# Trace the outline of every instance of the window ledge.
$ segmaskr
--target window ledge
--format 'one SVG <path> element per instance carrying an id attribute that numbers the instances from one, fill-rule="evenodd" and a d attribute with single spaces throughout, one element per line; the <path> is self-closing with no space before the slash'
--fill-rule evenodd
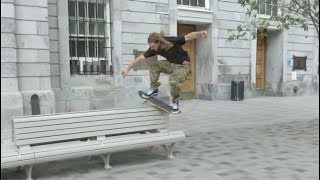
<path id="1" fill-rule="evenodd" d="M 194 11 L 205 12 L 212 13 L 212 11 L 204 8 L 205 7 L 197 7 L 189 6 L 181 5 L 177 5 L 177 9 L 180 10 L 185 10 Z"/>
<path id="2" fill-rule="evenodd" d="M 267 19 L 271 19 L 271 16 L 269 15 L 261 14 L 257 14 L 257 18 Z"/>

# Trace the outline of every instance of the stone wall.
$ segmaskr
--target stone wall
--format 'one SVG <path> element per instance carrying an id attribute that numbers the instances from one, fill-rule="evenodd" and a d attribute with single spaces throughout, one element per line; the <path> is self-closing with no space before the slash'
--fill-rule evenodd
<path id="1" fill-rule="evenodd" d="M 241 39 L 230 42 L 227 41 L 228 36 L 228 30 L 235 29 L 237 25 L 242 23 L 247 20 L 244 9 L 240 5 L 237 0 L 232 0 L 224 1 L 218 0 L 217 7 L 218 5 L 217 20 L 218 31 L 217 48 L 217 82 L 217 86 L 215 90 L 216 98 L 223 99 L 230 99 L 231 81 L 244 81 L 245 87 L 245 98 L 252 97 L 253 94 L 251 86 L 253 82 L 250 75 L 252 71 L 255 71 L 255 69 L 251 69 L 251 48 L 252 44 L 251 40 L 247 36 Z"/>
<path id="2" fill-rule="evenodd" d="M 2 11 L 1 16 L 2 23 L 1 24 L 1 51 L 3 52 L 1 56 L 1 82 L 2 86 L 1 91 L 1 117 L 2 131 L 5 135 L 1 139 L 12 138 L 11 129 L 12 125 L 11 116 L 27 115 L 31 115 L 31 96 L 36 93 L 39 97 L 40 113 L 43 114 L 55 112 L 55 107 L 54 94 L 51 89 L 50 66 L 49 61 L 50 61 L 48 29 L 48 20 L 47 1 L 40 0 L 30 1 L 19 0 L 11 1 L 1 1 L 1 7 Z"/>

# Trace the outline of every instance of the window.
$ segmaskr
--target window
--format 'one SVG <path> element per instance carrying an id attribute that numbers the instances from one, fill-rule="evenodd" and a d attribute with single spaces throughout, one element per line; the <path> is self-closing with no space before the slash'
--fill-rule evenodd
<path id="1" fill-rule="evenodd" d="M 307 56 L 301 57 L 293 56 L 293 64 L 292 71 L 297 70 L 305 70 L 305 71 L 307 70 L 306 65 Z"/>
<path id="2" fill-rule="evenodd" d="M 110 21 L 109 0 L 68 0 L 69 22 L 69 42 L 70 62 L 70 66 L 71 74 L 105 74 L 110 73 L 109 67 L 111 67 L 111 50 L 110 27 Z"/>
<path id="3" fill-rule="evenodd" d="M 258 0 L 260 5 L 259 6 L 258 10 L 258 14 L 262 15 L 266 15 L 268 17 L 272 17 L 277 16 L 278 8 L 278 4 L 277 6 L 278 0 Z"/>
<path id="4" fill-rule="evenodd" d="M 197 7 L 208 9 L 209 9 L 209 0 L 177 0 L 177 4 L 180 5 L 186 6 Z"/>

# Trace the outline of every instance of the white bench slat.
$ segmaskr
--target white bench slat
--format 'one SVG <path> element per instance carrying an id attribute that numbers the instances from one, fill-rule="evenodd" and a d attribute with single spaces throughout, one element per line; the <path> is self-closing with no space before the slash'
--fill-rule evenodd
<path id="1" fill-rule="evenodd" d="M 117 119 L 102 121 L 104 120 L 95 121 L 83 122 L 71 123 L 61 124 L 46 126 L 42 126 L 23 128 L 16 128 L 14 134 L 15 132 L 15 136 L 19 136 L 19 134 L 23 134 L 35 132 L 45 132 L 55 130 L 65 130 L 81 128 L 95 127 L 95 126 L 99 128 L 104 125 L 112 125 L 130 123 L 134 123 L 143 121 L 147 121 L 160 120 L 164 118 L 160 116 L 147 116 L 145 117 L 134 117 L 123 119 Z"/>
<path id="2" fill-rule="evenodd" d="M 1 168 L 7 168 L 21 166 L 29 164 L 31 164 L 35 163 L 35 160 L 34 153 L 30 152 L 22 152 L 14 151 L 10 152 L 6 151 L 5 152 L 1 152 Z"/>
<path id="3" fill-rule="evenodd" d="M 55 119 L 60 119 L 60 118 L 64 119 L 65 118 L 69 118 L 91 116 L 107 115 L 118 114 L 122 114 L 138 112 L 144 112 L 157 111 L 157 108 L 153 107 L 140 107 L 142 108 L 137 108 L 119 109 L 115 109 L 97 110 L 93 111 L 75 112 L 60 113 L 52 114 L 45 114 L 29 116 L 21 116 L 13 117 L 13 118 L 16 122 L 17 123 L 21 122 L 34 121 L 46 120 L 51 117 L 53 116 L 57 118 Z"/>
<path id="4" fill-rule="evenodd" d="M 163 117 L 163 112 L 155 111 L 143 112 L 139 111 L 141 112 L 137 112 L 125 114 L 105 115 L 97 115 L 78 117 L 68 117 L 54 116 L 48 116 L 47 119 L 43 120 L 38 120 L 38 118 L 35 118 L 34 121 L 21 121 L 21 119 L 18 120 L 16 119 L 13 120 L 15 128 L 16 129 L 18 129 L 26 127 L 30 127 L 47 126 L 51 125 L 64 124 L 75 123 L 92 121 L 105 120 L 120 119 L 124 119 L 132 117 L 149 116 L 159 116 Z"/>
<path id="5" fill-rule="evenodd" d="M 121 142 L 117 141 L 113 141 L 109 138 L 110 141 L 105 142 L 102 144 L 96 144 L 88 146 L 71 147 L 63 149 L 59 148 L 55 150 L 39 151 L 35 150 L 36 157 L 38 162 L 44 162 L 63 159 L 76 157 L 100 154 L 104 154 L 108 152 L 113 152 L 124 151 L 130 149 L 136 148 L 145 147 L 158 144 L 164 144 L 184 140 L 185 136 L 183 132 L 178 132 L 171 134 L 162 134 L 158 136 L 149 136 L 145 134 L 140 138 L 124 140 L 123 138 Z M 115 137 L 116 140 L 119 137 Z"/>
<path id="6" fill-rule="evenodd" d="M 19 146 L 24 145 L 28 145 L 37 144 L 45 142 L 51 142 L 64 140 L 69 139 L 76 139 L 85 137 L 89 137 L 100 136 L 116 134 L 127 133 L 131 132 L 148 130 L 153 129 L 162 129 L 167 127 L 169 125 L 165 124 L 160 124 L 156 125 L 153 125 L 136 127 L 132 127 L 119 129 L 103 130 L 104 131 L 89 132 L 73 134 L 65 135 L 61 136 L 47 137 L 42 137 L 33 139 L 19 140 L 15 140 L 16 145 Z"/>
<path id="7" fill-rule="evenodd" d="M 30 133 L 16 134 L 15 139 L 18 140 L 29 139 L 41 137 L 47 137 L 61 135 L 66 135 L 79 133 L 86 132 L 92 132 L 106 130 L 118 129 L 138 126 L 141 127 L 151 125 L 156 125 L 166 123 L 161 119 L 159 120 L 153 120 L 134 122 L 130 122 L 126 123 L 105 125 L 95 126 L 84 127 L 67 129 L 57 129 L 49 131 L 35 131 Z"/>
<path id="8" fill-rule="evenodd" d="M 124 141 L 129 141 L 144 138 L 152 138 L 164 136 L 182 134 L 182 132 L 180 131 L 175 131 L 177 132 L 165 133 L 158 133 L 160 132 L 155 133 L 151 133 L 143 134 L 139 133 L 131 134 L 126 134 L 106 137 L 104 140 L 98 140 L 78 141 L 80 140 L 64 142 L 57 143 L 56 142 L 54 147 L 50 144 L 46 144 L 42 145 L 34 146 L 31 147 L 33 152 L 52 151 L 57 150 L 73 148 L 77 147 L 88 146 L 97 144 L 114 143 Z"/>

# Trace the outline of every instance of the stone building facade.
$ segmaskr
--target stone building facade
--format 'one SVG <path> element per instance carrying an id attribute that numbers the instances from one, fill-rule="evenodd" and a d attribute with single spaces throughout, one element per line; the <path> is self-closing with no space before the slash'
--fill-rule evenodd
<path id="1" fill-rule="evenodd" d="M 251 98 L 260 95 L 283 96 L 313 94 L 318 93 L 319 79 L 318 69 L 319 57 L 319 46 L 315 31 L 312 27 L 306 32 L 297 27 L 287 31 L 281 32 L 271 28 L 263 41 L 263 51 L 262 82 L 257 76 L 261 71 L 257 58 L 261 52 L 258 39 L 253 40 L 246 38 L 227 43 L 228 29 L 234 28 L 240 23 L 246 22 L 245 10 L 238 4 L 238 0 L 206 0 L 190 1 L 147 0 L 1 0 L 1 114 L 2 136 L 11 130 L 11 116 L 28 115 L 32 114 L 31 101 L 31 96 L 35 94 L 39 97 L 40 114 L 99 109 L 138 105 L 142 102 L 137 98 L 137 91 L 149 87 L 148 66 L 142 64 L 133 70 L 128 77 L 123 78 L 120 70 L 137 56 L 148 48 L 146 40 L 149 33 L 163 31 L 168 35 L 182 35 L 192 30 L 200 30 L 207 29 L 209 34 L 207 39 L 198 39 L 188 47 L 193 57 L 193 72 L 190 85 L 184 88 L 191 92 L 189 97 L 209 100 L 216 99 L 230 99 L 230 82 L 234 80 L 244 81 L 245 87 L 245 98 Z M 160 91 L 162 96 L 170 96 L 170 91 L 167 74 L 160 77 L 162 84 Z M 293 68 L 296 56 L 303 57 L 304 67 Z M 263 93 L 257 93 L 257 86 Z M 157 57 L 158 61 L 163 58 Z"/>

